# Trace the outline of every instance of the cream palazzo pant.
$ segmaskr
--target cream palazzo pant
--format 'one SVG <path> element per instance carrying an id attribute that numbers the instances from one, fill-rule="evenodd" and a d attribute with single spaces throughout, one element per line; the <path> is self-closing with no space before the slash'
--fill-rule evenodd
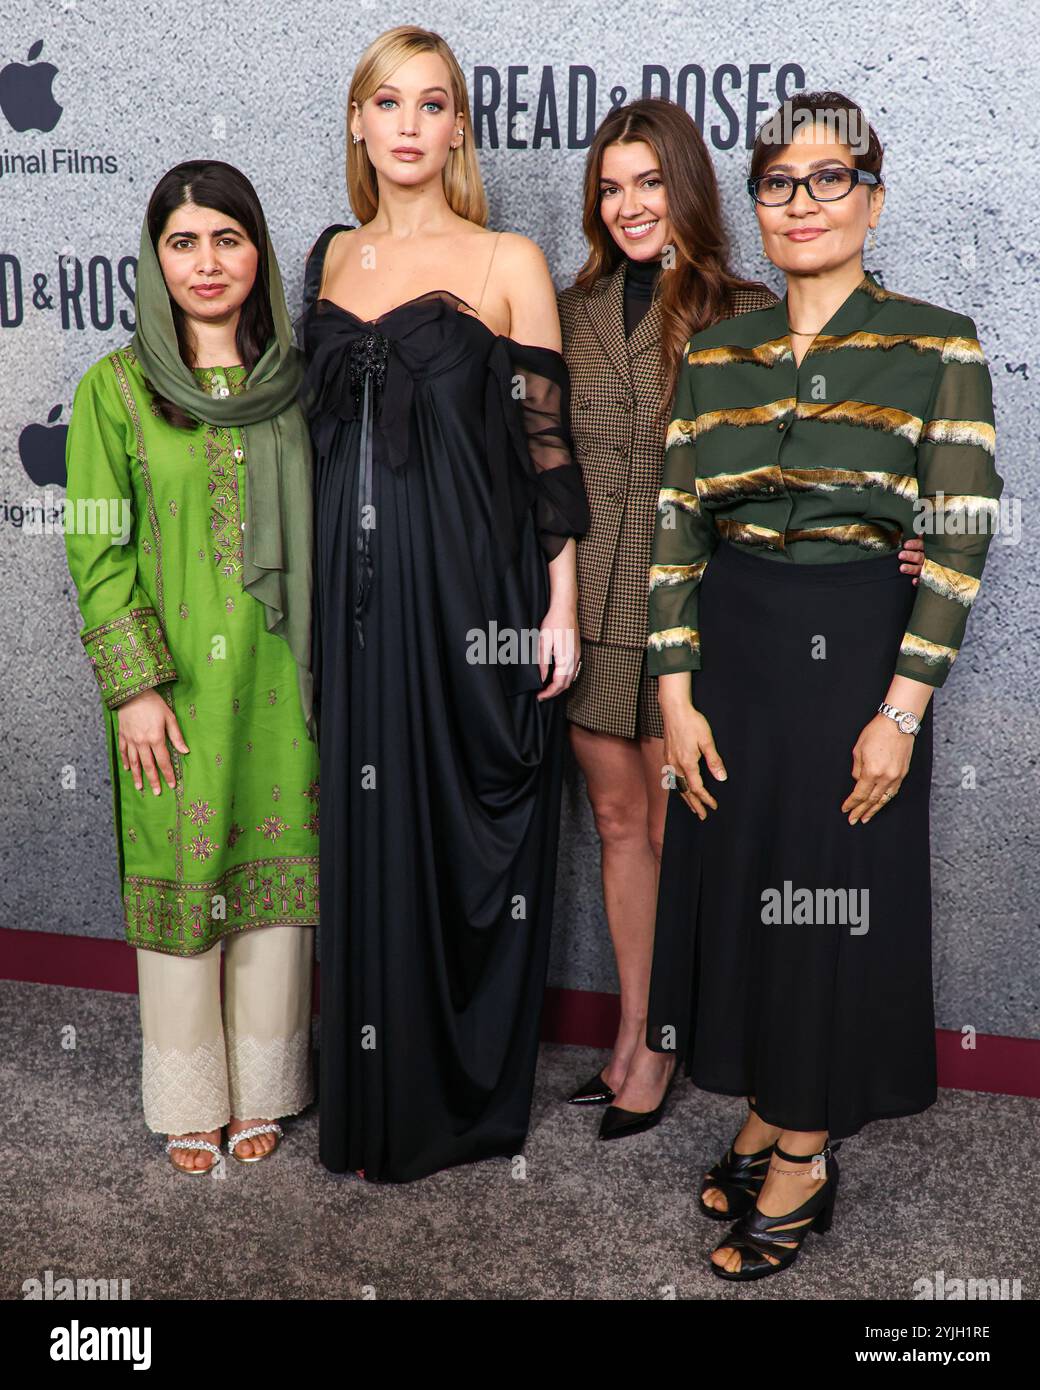
<path id="1" fill-rule="evenodd" d="M 143 1044 L 142 1087 L 145 1122 L 152 1131 L 175 1136 L 220 1128 L 232 1118 L 273 1120 L 301 1111 L 315 1096 L 311 1063 L 311 998 L 314 927 L 295 926 L 251 928 L 224 938 L 224 1004 L 220 1000 L 220 942 L 196 957 L 181 957 L 145 949 L 136 949 Z"/>

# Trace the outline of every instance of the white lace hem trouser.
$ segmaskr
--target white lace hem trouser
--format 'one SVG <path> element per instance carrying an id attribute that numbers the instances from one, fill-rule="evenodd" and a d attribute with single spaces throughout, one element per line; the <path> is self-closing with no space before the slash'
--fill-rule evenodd
<path id="1" fill-rule="evenodd" d="M 315 1098 L 311 1057 L 311 996 L 314 928 L 308 927 L 255 927 L 224 939 L 224 1003 L 220 1003 L 220 944 L 193 958 L 137 949 L 139 997 L 143 1045 L 142 1090 L 146 1125 L 156 1133 L 179 1134 L 216 1129 L 226 1124 L 233 1114 L 240 1119 L 276 1119 L 300 1111 Z"/>

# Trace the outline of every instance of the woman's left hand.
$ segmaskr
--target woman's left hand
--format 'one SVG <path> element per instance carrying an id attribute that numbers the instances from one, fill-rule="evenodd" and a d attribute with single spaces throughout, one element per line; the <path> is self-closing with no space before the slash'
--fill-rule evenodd
<path id="1" fill-rule="evenodd" d="M 909 767 L 915 737 L 902 732 L 892 720 L 878 713 L 863 729 L 853 751 L 852 776 L 857 779 L 855 787 L 840 807 L 843 813 L 849 813 L 849 824 L 867 823 L 898 791 Z"/>
<path id="2" fill-rule="evenodd" d="M 580 641 L 576 609 L 573 605 L 563 606 L 550 606 L 540 626 L 539 659 L 539 669 L 543 682 L 547 676 L 551 657 L 553 662 L 553 675 L 551 683 L 535 697 L 540 701 L 554 697 L 569 687 L 574 681 L 580 662 Z"/>

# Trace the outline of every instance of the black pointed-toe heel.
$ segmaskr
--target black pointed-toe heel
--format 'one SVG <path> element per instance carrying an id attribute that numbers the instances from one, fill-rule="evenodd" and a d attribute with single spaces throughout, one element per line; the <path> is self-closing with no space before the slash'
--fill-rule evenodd
<path id="1" fill-rule="evenodd" d="M 782 1160 L 795 1163 L 811 1163 L 823 1156 L 827 1180 L 806 1202 L 792 1212 L 776 1216 L 766 1216 L 755 1205 L 733 1225 L 727 1236 L 715 1249 L 732 1248 L 741 1255 L 741 1266 L 736 1272 L 730 1272 L 709 1260 L 712 1272 L 721 1279 L 737 1282 L 749 1281 L 776 1274 L 793 1264 L 809 1231 L 814 1230 L 822 1235 L 830 1229 L 840 1174 L 832 1147 L 826 1145 L 821 1154 L 798 1156 L 785 1153 L 776 1143 L 772 1151 Z M 778 1264 L 772 1264 L 767 1254 L 777 1258 Z"/>
<path id="2" fill-rule="evenodd" d="M 732 1143 L 723 1158 L 710 1169 L 702 1181 L 699 1199 L 700 1211 L 713 1220 L 731 1220 L 742 1216 L 751 1209 L 764 1182 L 774 1148 L 772 1144 L 762 1150 L 746 1154 L 736 1153 Z M 726 1210 L 716 1209 L 705 1202 L 704 1195 L 709 1188 L 717 1188 L 727 1198 Z"/>
<path id="3" fill-rule="evenodd" d="M 577 1089 L 567 1099 L 567 1104 L 580 1105 L 591 1105 L 606 1104 L 614 1100 L 615 1093 L 603 1079 L 601 1073 L 597 1074 Z"/>
<path id="4" fill-rule="evenodd" d="M 606 1140 L 632 1136 L 655 1127 L 661 1120 L 679 1069 L 678 1061 L 673 1068 L 660 1103 L 651 1112 L 633 1112 L 611 1104 L 603 1115 L 598 1137 L 602 1140 Z"/>

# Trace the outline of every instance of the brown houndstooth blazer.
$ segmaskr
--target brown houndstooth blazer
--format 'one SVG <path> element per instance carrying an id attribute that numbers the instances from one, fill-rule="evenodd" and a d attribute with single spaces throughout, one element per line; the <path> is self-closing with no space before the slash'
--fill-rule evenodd
<path id="1" fill-rule="evenodd" d="M 623 309 L 625 259 L 613 272 L 600 278 L 588 294 L 571 285 L 557 294 L 564 354 L 571 378 L 571 418 L 574 446 L 588 495 L 591 518 L 589 530 L 577 545 L 580 633 L 583 640 L 646 649 L 648 576 L 663 459 L 667 411 L 656 410 L 662 388 L 659 357 L 660 308 L 653 302 L 630 338 L 626 339 Z M 735 295 L 735 313 L 751 312 L 777 302 L 777 296 L 764 287 Z"/>

